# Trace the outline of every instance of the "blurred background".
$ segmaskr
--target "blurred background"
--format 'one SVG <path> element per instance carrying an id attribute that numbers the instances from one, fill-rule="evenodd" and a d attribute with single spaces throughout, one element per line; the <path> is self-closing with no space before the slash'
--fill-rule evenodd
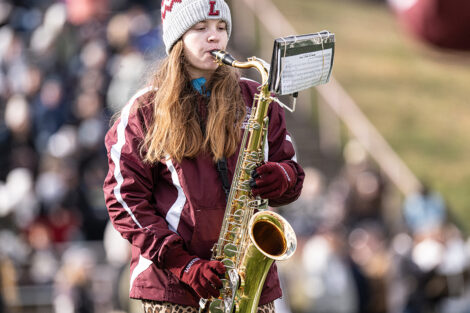
<path id="1" fill-rule="evenodd" d="M 297 148 L 298 159 L 307 172 L 302 195 L 294 204 L 276 209 L 290 221 L 298 237 L 298 250 L 292 259 L 278 264 L 285 296 L 276 303 L 278 313 L 417 312 L 470 313 L 470 192 L 470 168 L 466 163 L 470 156 L 470 92 L 470 6 L 466 0 L 302 0 L 231 0 L 234 29 L 229 49 L 239 60 L 254 55 L 270 61 L 273 38 L 327 30 L 336 34 L 336 47 L 332 78 L 328 84 L 301 93 L 296 113 L 286 112 L 287 123 Z M 102 184 L 107 171 L 107 162 L 103 139 L 111 118 L 146 81 L 157 60 L 164 56 L 158 1 L 96 0 L 28 0 L 16 1 L 0 0 L 0 312 L 141 312 L 140 302 L 128 299 L 128 277 L 129 247 L 109 224 L 102 193 Z M 258 80 L 257 74 L 248 70 L 242 74 Z"/>

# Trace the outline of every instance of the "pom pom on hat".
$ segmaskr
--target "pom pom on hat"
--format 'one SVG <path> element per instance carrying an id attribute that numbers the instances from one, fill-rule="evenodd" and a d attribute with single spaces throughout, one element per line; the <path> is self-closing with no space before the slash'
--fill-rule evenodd
<path id="1" fill-rule="evenodd" d="M 220 19 L 225 21 L 227 25 L 227 31 L 229 38 L 231 33 L 231 16 L 229 7 L 224 0 L 162 0 L 161 7 L 161 14 L 163 33 L 163 39 L 167 55 L 175 43 L 182 35 L 194 25 L 204 20 L 211 19 Z"/>

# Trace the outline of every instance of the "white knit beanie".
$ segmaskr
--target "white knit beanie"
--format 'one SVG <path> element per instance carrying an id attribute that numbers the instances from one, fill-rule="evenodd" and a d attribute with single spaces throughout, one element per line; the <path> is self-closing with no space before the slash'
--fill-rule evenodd
<path id="1" fill-rule="evenodd" d="M 194 25 L 201 21 L 208 19 L 221 19 L 225 21 L 227 25 L 227 29 L 228 37 L 230 37 L 232 27 L 231 26 L 231 16 L 229 7 L 224 0 L 162 0 L 161 7 L 161 13 L 163 33 L 163 39 L 166 49 L 166 53 L 168 54 L 175 43 L 182 35 Z"/>

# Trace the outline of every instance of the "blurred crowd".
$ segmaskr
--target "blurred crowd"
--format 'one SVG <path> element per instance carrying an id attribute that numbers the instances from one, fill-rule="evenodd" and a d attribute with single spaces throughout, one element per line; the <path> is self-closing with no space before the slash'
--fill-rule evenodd
<path id="1" fill-rule="evenodd" d="M 107 171 L 107 161 L 103 138 L 112 117 L 145 81 L 146 73 L 164 53 L 159 26 L 159 2 L 147 0 L 134 1 L 120 0 L 28 0 L 18 1 L 0 0 L 0 156 L 0 312 L 138 312 L 127 299 L 129 247 L 110 226 L 102 194 L 102 184 Z M 395 203 L 391 215 L 388 196 L 391 188 L 357 144 L 352 141 L 345 147 L 345 167 L 337 177 L 324 177 L 319 169 L 308 168 L 302 197 L 293 206 L 278 209 L 293 225 L 299 240 L 298 251 L 292 259 L 279 265 L 286 295 L 279 310 L 296 313 L 331 312 L 367 312 L 416 313 L 421 312 L 470 313 L 469 267 L 470 245 L 467 238 L 449 218 L 446 203 L 439 194 L 426 188 L 401 203 Z"/>
<path id="2" fill-rule="evenodd" d="M 111 296 L 104 294 L 107 288 L 88 285 L 90 273 L 96 276 L 96 266 L 104 259 L 101 244 L 91 244 L 103 240 L 108 219 L 102 192 L 102 184 L 107 171 L 107 160 L 103 140 L 113 114 L 121 108 L 136 89 L 143 85 L 143 75 L 163 51 L 159 27 L 159 3 L 154 1 L 98 0 L 31 0 L 17 1 L 1 0 L 0 5 L 0 257 L 0 313 L 8 308 L 15 312 L 27 306 L 54 305 L 56 312 L 92 312 L 92 303 Z"/>
<path id="3" fill-rule="evenodd" d="M 384 177 L 355 140 L 351 140 L 344 148 L 344 167 L 336 177 L 328 179 L 316 168 L 307 168 L 303 194 L 291 207 L 282 208 L 281 213 L 292 223 L 299 240 L 298 253 L 284 264 L 280 263 L 284 279 L 284 284 L 291 311 L 297 313 L 381 313 L 470 313 L 470 239 L 449 214 L 449 209 L 442 196 L 424 183 L 421 189 L 407 196 L 401 201 L 396 201 L 396 191 Z"/>

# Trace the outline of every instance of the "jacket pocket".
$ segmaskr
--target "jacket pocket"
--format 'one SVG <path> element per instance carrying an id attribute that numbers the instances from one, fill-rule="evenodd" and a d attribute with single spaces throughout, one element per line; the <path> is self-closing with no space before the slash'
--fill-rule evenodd
<path id="1" fill-rule="evenodd" d="M 216 208 L 214 209 L 199 209 L 195 210 L 195 226 L 190 245 L 188 250 L 203 259 L 209 259 L 212 255 L 212 248 L 218 239 L 223 219 L 225 208 Z"/>

